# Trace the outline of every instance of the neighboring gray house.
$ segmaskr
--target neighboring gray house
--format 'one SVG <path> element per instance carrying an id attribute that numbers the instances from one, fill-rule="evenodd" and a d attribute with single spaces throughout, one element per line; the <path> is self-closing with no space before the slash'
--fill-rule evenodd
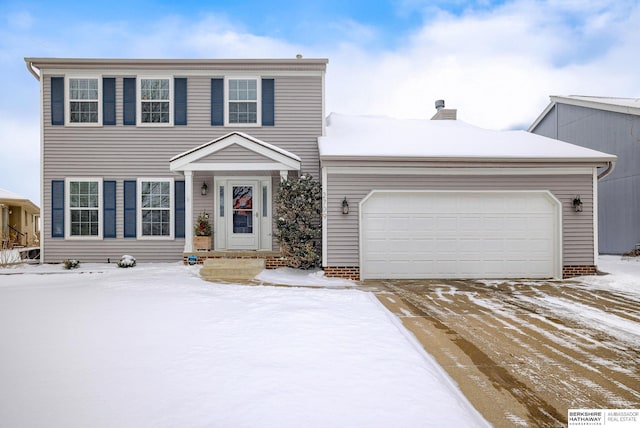
<path id="1" fill-rule="evenodd" d="M 177 261 L 193 252 L 194 224 L 200 213 L 206 212 L 214 229 L 213 249 L 219 251 L 249 251 L 277 265 L 279 258 L 278 248 L 272 233 L 272 201 L 281 178 L 302 173 L 320 176 L 317 139 L 324 132 L 324 82 L 327 59 L 293 59 L 239 60 L 186 59 L 182 60 L 25 58 L 28 69 L 40 83 L 42 178 L 42 261 L 46 263 L 75 258 L 88 262 L 105 262 L 129 253 L 141 261 Z M 198 252 L 201 257 L 214 256 L 209 252 Z"/>
<path id="2" fill-rule="evenodd" d="M 617 155 L 618 159 L 615 170 L 600 182 L 598 187 L 599 197 L 598 215 L 599 231 L 599 253 L 604 254 L 621 254 L 634 249 L 640 242 L 640 99 L 634 98 L 593 97 L 585 96 L 550 96 L 550 103 L 530 127 L 530 132 L 589 148 Z"/>
<path id="3" fill-rule="evenodd" d="M 616 158 L 607 154 L 520 131 L 489 131 L 455 120 L 404 120 L 370 117 L 354 117 L 332 114 L 327 118 L 326 135 L 319 139 L 324 199 L 323 236 L 323 266 L 327 274 L 363 279 L 384 278 L 560 278 L 595 272 L 597 262 L 596 206 L 599 169 L 610 171 Z M 455 119 L 453 111 L 441 109 L 433 119 Z"/>

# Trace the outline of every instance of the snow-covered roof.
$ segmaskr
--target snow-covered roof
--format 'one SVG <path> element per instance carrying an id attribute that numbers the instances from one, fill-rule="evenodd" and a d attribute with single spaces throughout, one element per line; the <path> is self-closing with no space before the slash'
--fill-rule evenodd
<path id="1" fill-rule="evenodd" d="M 578 106 L 600 110 L 640 116 L 640 98 L 606 97 L 573 95 L 562 96 L 556 95 L 550 97 L 550 102 L 540 115 L 536 119 L 529 128 L 530 132 L 534 130 L 542 120 L 551 110 L 558 103 Z"/>
<path id="2" fill-rule="evenodd" d="M 5 200 L 16 200 L 25 201 L 29 199 L 25 197 L 12 192 L 5 189 L 0 188 L 0 199 Z"/>
<path id="3" fill-rule="evenodd" d="M 438 160 L 497 161 L 527 161 L 610 162 L 615 161 L 616 156 L 522 131 L 499 131 L 483 129 L 457 120 L 414 120 L 369 116 L 350 116 L 333 113 L 327 118 L 326 135 L 318 139 L 321 159 L 338 158 L 416 158 Z"/>

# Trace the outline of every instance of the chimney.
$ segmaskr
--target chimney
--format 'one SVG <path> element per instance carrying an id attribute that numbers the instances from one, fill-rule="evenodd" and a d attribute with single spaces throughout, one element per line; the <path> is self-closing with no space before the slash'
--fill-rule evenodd
<path id="1" fill-rule="evenodd" d="M 445 101 L 441 99 L 435 101 L 435 107 L 437 111 L 435 115 L 430 120 L 457 120 L 457 109 L 445 109 Z"/>

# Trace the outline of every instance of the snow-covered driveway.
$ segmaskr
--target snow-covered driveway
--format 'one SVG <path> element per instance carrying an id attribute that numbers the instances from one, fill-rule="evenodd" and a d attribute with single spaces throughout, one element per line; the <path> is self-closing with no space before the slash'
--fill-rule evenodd
<path id="1" fill-rule="evenodd" d="M 356 290 L 265 287 L 207 283 L 198 277 L 197 268 L 178 265 L 142 265 L 129 269 L 119 269 L 112 265 L 82 265 L 78 271 L 66 272 L 59 266 L 28 267 L 0 272 L 0 427 L 296 427 L 483 426 L 487 425 L 445 373 L 393 316 L 369 293 Z"/>
<path id="2" fill-rule="evenodd" d="M 600 259 L 599 267 L 612 275 L 579 278 L 565 281 L 394 281 L 381 284 L 379 294 L 382 300 L 424 344 L 426 348 L 460 385 L 465 394 L 490 422 L 498 426 L 566 426 L 568 408 L 620 409 L 640 409 L 640 261 L 633 259 L 624 261 L 609 255 Z"/>

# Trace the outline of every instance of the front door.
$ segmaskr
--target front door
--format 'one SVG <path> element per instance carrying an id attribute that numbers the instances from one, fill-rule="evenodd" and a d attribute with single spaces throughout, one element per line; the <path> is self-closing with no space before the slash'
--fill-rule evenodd
<path id="1" fill-rule="evenodd" d="M 260 204 L 259 191 L 260 187 L 258 181 L 242 180 L 244 181 L 229 181 L 228 186 L 228 191 L 225 196 L 225 205 L 229 207 L 228 211 L 226 228 L 228 241 L 228 247 L 234 249 L 249 249 L 253 250 L 259 248 L 260 230 Z"/>

